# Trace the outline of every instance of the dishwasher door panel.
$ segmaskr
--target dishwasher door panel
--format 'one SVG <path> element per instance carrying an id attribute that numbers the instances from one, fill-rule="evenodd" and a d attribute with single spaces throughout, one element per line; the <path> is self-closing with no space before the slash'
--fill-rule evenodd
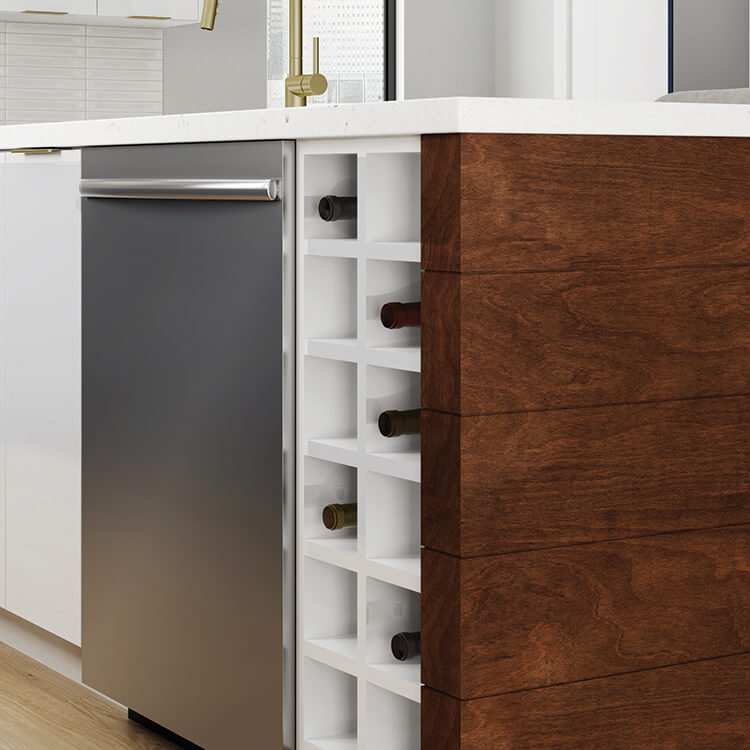
<path id="1" fill-rule="evenodd" d="M 274 749 L 283 747 L 284 641 L 290 612 L 284 612 L 284 474 L 285 366 L 283 349 L 285 281 L 282 241 L 283 203 L 84 199 L 83 297 L 83 657 L 85 682 L 139 713 L 208 750 Z"/>

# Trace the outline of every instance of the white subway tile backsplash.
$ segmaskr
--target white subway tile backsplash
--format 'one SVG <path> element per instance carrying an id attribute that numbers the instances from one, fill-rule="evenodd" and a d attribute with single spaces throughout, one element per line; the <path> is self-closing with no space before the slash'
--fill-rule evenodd
<path id="1" fill-rule="evenodd" d="M 12 33 L 6 31 L 6 44 L 10 45 L 14 44 L 19 45 L 43 45 L 67 47 L 80 47 L 85 36 L 38 34 L 28 34 Z"/>
<path id="2" fill-rule="evenodd" d="M 162 46 L 161 39 L 123 38 L 90 36 L 87 40 L 87 47 L 89 50 L 98 49 L 117 49 L 117 48 L 137 50 L 157 50 L 161 54 Z"/>
<path id="3" fill-rule="evenodd" d="M 155 28 L 123 27 L 93 26 L 89 26 L 87 32 L 88 38 L 100 37 L 129 38 L 155 39 L 162 40 L 162 30 Z"/>
<path id="4" fill-rule="evenodd" d="M 90 26 L 46 23 L 0 22 L 0 124 L 14 124 L 162 114 L 163 108 L 162 30 L 152 28 Z"/>
<path id="5" fill-rule="evenodd" d="M 162 49 L 122 49 L 110 47 L 92 47 L 86 49 L 86 55 L 87 59 L 97 58 L 102 59 L 118 59 L 154 61 L 162 61 Z"/>
<path id="6" fill-rule="evenodd" d="M 86 66 L 87 70 L 107 69 L 128 70 L 137 70 L 162 71 L 162 64 L 161 60 L 155 60 L 117 59 L 95 58 L 91 58 L 86 61 Z"/>
<path id="7" fill-rule="evenodd" d="M 113 92 L 122 91 L 157 91 L 161 92 L 163 86 L 161 78 L 151 80 L 140 77 L 137 79 L 120 79 L 114 78 L 100 79 L 96 77 L 88 76 L 86 82 L 88 90 L 97 91 L 109 91 Z"/>
<path id="8" fill-rule="evenodd" d="M 87 100 L 90 102 L 140 102 L 161 103 L 162 99 L 162 94 L 160 90 L 151 92 L 147 91 L 97 91 L 89 89 L 87 92 Z"/>
<path id="9" fill-rule="evenodd" d="M 58 68 L 63 67 L 67 69 L 74 68 L 86 68 L 86 62 L 85 57 L 77 58 L 68 58 L 52 57 L 33 55 L 27 56 L 18 54 L 17 50 L 13 50 L 13 56 L 11 57 L 9 51 L 6 55 L 6 61 L 8 66 L 12 65 L 34 67 L 43 67 Z"/>
<path id="10" fill-rule="evenodd" d="M 94 112 L 101 113 L 120 112 L 127 113 L 131 116 L 149 114 L 161 114 L 162 110 L 161 100 L 157 103 L 117 101 L 104 102 L 87 100 L 87 112 L 90 113 Z M 103 116 L 112 116 L 110 115 L 100 115 Z"/>
<path id="11" fill-rule="evenodd" d="M 43 78 L 27 77 L 19 77 L 12 75 L 7 75 L 6 82 L 9 89 L 15 88 L 32 89 L 56 89 L 63 92 L 65 89 L 81 90 L 85 89 L 85 81 L 79 77 L 47 77 Z M 62 76 L 66 72 L 58 70 L 58 75 Z"/>
<path id="12" fill-rule="evenodd" d="M 71 35 L 72 36 L 86 36 L 86 26 L 82 25 L 58 24 L 35 23 L 13 22 L 7 22 L 5 30 L 9 33 L 32 34 Z"/>
<path id="13" fill-rule="evenodd" d="M 7 100 L 32 100 L 44 103 L 49 101 L 78 102 L 85 104 L 86 100 L 86 92 L 83 88 L 79 90 L 59 89 L 44 89 L 16 88 L 8 87 L 6 90 L 6 96 Z"/>
<path id="14" fill-rule="evenodd" d="M 26 56 L 30 57 L 41 56 L 48 58 L 59 58 L 59 65 L 64 65 L 67 59 L 76 58 L 80 59 L 85 57 L 85 49 L 82 44 L 83 39 L 81 37 L 81 46 L 77 47 L 71 46 L 59 46 L 31 44 L 6 44 L 6 56 L 9 62 L 15 56 Z"/>
<path id="15" fill-rule="evenodd" d="M 77 112 L 72 110 L 56 111 L 16 110 L 9 105 L 6 111 L 6 124 L 25 124 L 39 122 L 73 121 L 86 119 L 86 112 Z"/>
<path id="16" fill-rule="evenodd" d="M 57 69 L 53 67 L 46 67 L 24 66 L 13 65 L 7 68 L 6 73 L 9 77 L 23 77 L 36 79 L 59 78 L 59 73 Z M 68 67 L 64 70 L 66 79 L 78 79 L 85 80 L 86 76 L 85 68 L 78 68 Z"/>
<path id="17" fill-rule="evenodd" d="M 77 113 L 85 117 L 86 111 L 86 105 L 85 101 L 77 102 L 67 102 L 50 100 L 46 101 L 31 99 L 24 99 L 14 100 L 9 98 L 6 102 L 7 109 L 22 110 L 46 114 L 59 112 L 70 113 Z M 71 119 L 67 116 L 60 119 Z"/>

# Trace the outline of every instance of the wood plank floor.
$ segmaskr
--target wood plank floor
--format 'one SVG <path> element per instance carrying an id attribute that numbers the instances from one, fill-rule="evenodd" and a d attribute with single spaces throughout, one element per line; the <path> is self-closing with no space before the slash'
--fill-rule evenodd
<path id="1" fill-rule="evenodd" d="M 3 644 L 0 644 L 0 750 L 174 750 L 175 745 L 128 721 L 126 711 L 76 683 Z"/>

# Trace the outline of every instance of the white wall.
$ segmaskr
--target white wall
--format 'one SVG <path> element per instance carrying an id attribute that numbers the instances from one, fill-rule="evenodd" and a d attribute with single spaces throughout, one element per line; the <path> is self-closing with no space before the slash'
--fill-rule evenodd
<path id="1" fill-rule="evenodd" d="M 496 96 L 547 98 L 554 97 L 554 26 L 555 0 L 497 0 L 495 10 L 495 79 L 494 88 Z"/>
<path id="2" fill-rule="evenodd" d="M 203 31 L 196 25 L 172 28 L 164 31 L 164 110 L 166 114 L 208 111 L 266 108 L 267 51 L 266 0 L 225 0 L 221 5 L 214 32 Z"/>
<path id="3" fill-rule="evenodd" d="M 447 96 L 494 96 L 495 86 L 494 0 L 403 0 L 405 60 L 404 77 L 404 92 L 407 99 Z"/>
<path id="4" fill-rule="evenodd" d="M 711 0 L 710 4 L 704 0 L 675 0 L 675 59 L 674 82 L 676 91 L 703 89 L 747 87 L 749 78 L 749 0 Z"/>

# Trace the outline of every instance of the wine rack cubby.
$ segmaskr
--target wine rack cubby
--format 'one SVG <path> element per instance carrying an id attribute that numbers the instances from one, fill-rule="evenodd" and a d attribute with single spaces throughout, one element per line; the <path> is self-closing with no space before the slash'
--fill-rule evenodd
<path id="1" fill-rule="evenodd" d="M 357 221 L 350 219 L 333 222 L 327 222 L 321 219 L 318 212 L 318 205 L 321 198 L 328 195 L 348 197 L 357 196 L 357 154 L 340 154 L 310 155 L 304 180 L 301 184 L 304 191 L 298 203 L 304 209 L 303 224 L 305 237 L 312 239 L 357 239 Z"/>
<path id="2" fill-rule="evenodd" d="M 408 242 L 419 242 L 420 235 L 420 153 L 372 153 L 367 156 L 368 199 L 366 206 L 366 221 L 365 234 L 369 240 L 385 242 L 397 241 Z"/>
<path id="3" fill-rule="evenodd" d="M 412 327 L 393 330 L 386 329 L 381 322 L 380 313 L 383 305 L 390 302 L 410 303 L 421 299 L 421 270 L 418 264 L 401 262 L 367 261 L 366 332 L 368 346 L 386 351 L 396 349 L 407 355 L 409 349 L 414 354 L 419 354 L 421 335 L 420 328 Z"/>
<path id="4" fill-rule="evenodd" d="M 380 672 L 385 680 L 386 676 L 393 677 L 393 683 L 401 682 L 397 691 L 405 695 L 415 695 L 420 685 L 420 667 L 418 658 L 407 662 L 394 661 L 391 651 L 391 640 L 394 634 L 404 632 L 411 633 L 420 631 L 420 604 L 419 593 L 369 577 L 367 584 L 366 618 L 367 632 L 367 662 L 372 668 L 369 673 Z"/>
<path id="5" fill-rule="evenodd" d="M 367 702 L 368 708 L 367 723 L 367 746 L 393 750 L 412 750 L 420 746 L 420 707 L 418 703 L 398 696 L 374 685 L 367 684 Z"/>
<path id="6" fill-rule="evenodd" d="M 365 522 L 368 532 L 366 540 L 366 552 L 368 560 L 382 563 L 418 575 L 419 571 L 420 543 L 420 510 L 421 488 L 419 483 L 396 478 L 369 471 L 366 478 L 367 496 L 373 500 L 368 506 Z"/>
<path id="7" fill-rule="evenodd" d="M 346 258 L 310 257 L 306 270 L 308 282 L 312 288 L 326 289 L 326 295 L 322 300 L 315 295 L 307 299 L 304 311 L 307 333 L 310 339 L 317 341 L 328 342 L 332 345 L 357 345 L 357 265 L 355 260 Z"/>
<path id="8" fill-rule="evenodd" d="M 304 216 L 298 217 L 298 473 L 298 745 L 305 750 L 420 750 L 420 657 L 401 663 L 392 656 L 389 643 L 395 633 L 420 631 L 420 440 L 418 434 L 386 439 L 377 430 L 381 411 L 417 409 L 420 404 L 420 329 L 387 330 L 380 322 L 380 309 L 385 302 L 419 302 L 421 282 L 419 228 L 419 138 L 298 142 L 298 203 Z M 357 220 L 325 222 L 317 215 L 317 202 L 325 195 L 357 196 Z M 357 504 L 357 526 L 330 532 L 322 523 L 321 512 L 329 503 Z"/>
<path id="9" fill-rule="evenodd" d="M 300 522 L 303 526 L 305 550 L 314 547 L 318 558 L 324 560 L 328 559 L 327 554 L 346 553 L 355 556 L 357 552 L 357 527 L 333 531 L 328 530 L 323 523 L 322 517 L 323 509 L 331 503 L 348 504 L 357 503 L 357 469 L 342 464 L 305 457 L 304 463 L 306 483 L 303 489 L 304 499 L 304 507 Z"/>
<path id="10" fill-rule="evenodd" d="M 404 463 L 406 472 L 420 461 L 420 435 L 405 435 L 389 438 L 383 436 L 378 427 L 378 420 L 381 413 L 387 410 L 407 410 L 418 408 L 420 403 L 420 378 L 418 373 L 376 366 L 367 366 L 367 380 L 365 437 L 368 453 Z"/>
<path id="11" fill-rule="evenodd" d="M 357 658 L 357 577 L 355 573 L 340 566 L 322 562 L 311 557 L 306 566 L 304 600 L 305 610 L 307 614 L 304 621 L 304 633 L 305 641 L 319 649 L 325 650 L 337 655 L 339 661 Z"/>
<path id="12" fill-rule="evenodd" d="M 358 430 L 357 419 L 357 364 L 318 357 L 309 357 L 305 363 L 304 402 L 305 434 L 309 442 L 318 444 L 318 450 L 356 451 Z M 327 457 L 318 455 L 321 459 Z"/>
<path id="13" fill-rule="evenodd" d="M 357 728 L 357 678 L 327 666 L 313 659 L 304 659 L 303 673 L 309 677 L 304 687 L 304 707 L 303 722 L 306 729 L 308 739 L 297 746 L 303 750 L 346 750 L 356 746 Z"/>

